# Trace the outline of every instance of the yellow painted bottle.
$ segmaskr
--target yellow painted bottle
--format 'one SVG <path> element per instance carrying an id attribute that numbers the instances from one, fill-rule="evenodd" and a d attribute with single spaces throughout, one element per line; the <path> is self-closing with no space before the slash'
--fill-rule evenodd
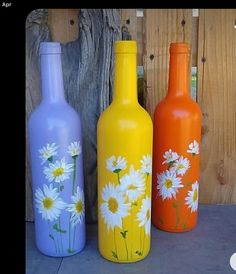
<path id="1" fill-rule="evenodd" d="M 115 41 L 115 66 L 114 97 L 112 102 L 108 108 L 103 112 L 99 119 L 97 129 L 98 185 L 98 232 L 99 250 L 102 256 L 111 261 L 119 263 L 129 263 L 138 261 L 146 257 L 150 249 L 151 209 L 151 197 L 152 141 L 153 128 L 151 119 L 148 113 L 139 105 L 137 97 L 137 69 L 136 62 L 137 48 L 136 41 Z"/>

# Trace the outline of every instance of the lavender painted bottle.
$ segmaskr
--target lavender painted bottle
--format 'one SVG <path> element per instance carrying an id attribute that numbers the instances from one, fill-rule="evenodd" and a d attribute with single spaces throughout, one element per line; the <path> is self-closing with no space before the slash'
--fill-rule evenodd
<path id="1" fill-rule="evenodd" d="M 77 253 L 81 251 L 85 244 L 85 214 L 84 191 L 84 182 L 83 175 L 81 123 L 79 115 L 66 101 L 64 95 L 63 81 L 61 61 L 61 50 L 60 43 L 54 42 L 42 42 L 40 46 L 42 97 L 40 105 L 34 110 L 29 119 L 29 137 L 32 177 L 33 205 L 34 203 L 36 244 L 37 248 L 45 255 L 59 257 L 69 256 Z"/>

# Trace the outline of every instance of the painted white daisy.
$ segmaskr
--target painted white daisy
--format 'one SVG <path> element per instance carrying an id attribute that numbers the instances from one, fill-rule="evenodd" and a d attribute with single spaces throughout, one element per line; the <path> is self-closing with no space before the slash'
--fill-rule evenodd
<path id="1" fill-rule="evenodd" d="M 163 158 L 167 159 L 165 161 L 164 160 L 162 164 L 166 164 L 164 163 L 170 164 L 175 163 L 173 162 L 179 158 L 179 156 L 176 152 L 172 152 L 172 150 L 170 149 L 164 153 Z"/>
<path id="2" fill-rule="evenodd" d="M 142 166 L 141 167 L 141 172 L 145 174 L 151 174 L 152 170 L 152 160 L 150 155 L 145 155 L 147 156 L 143 156 L 140 162 L 141 162 Z"/>
<path id="3" fill-rule="evenodd" d="M 189 144 L 189 150 L 188 148 L 187 152 L 192 154 L 193 155 L 199 154 L 199 145 L 197 141 L 195 139 L 193 142 Z"/>
<path id="4" fill-rule="evenodd" d="M 68 147 L 68 151 L 67 152 L 73 157 L 74 157 L 78 156 L 81 152 L 81 148 L 80 141 L 76 142 L 72 142 Z"/>
<path id="5" fill-rule="evenodd" d="M 125 199 L 123 195 L 115 185 L 109 182 L 103 189 L 102 192 L 102 198 L 104 202 L 100 205 L 100 207 L 101 213 L 105 223 L 106 223 L 108 230 L 110 229 L 114 229 L 115 226 L 122 228 L 122 218 L 123 218 L 129 215 L 130 205 L 130 203 L 125 203 Z"/>
<path id="6" fill-rule="evenodd" d="M 82 189 L 78 186 L 76 191 L 74 195 L 71 196 L 71 199 L 73 203 L 68 205 L 67 210 L 68 211 L 72 213 L 70 220 L 72 224 L 72 226 L 76 226 L 79 223 L 81 223 L 85 215 L 84 198 L 84 193 Z"/>
<path id="7" fill-rule="evenodd" d="M 159 194 L 162 198 L 164 201 L 167 197 L 167 199 L 171 199 L 172 197 L 176 198 L 176 193 L 178 192 L 178 188 L 184 187 L 183 186 L 181 183 L 181 178 L 177 177 L 176 178 L 176 173 L 172 170 L 166 170 L 166 171 L 162 173 L 157 175 L 157 189 L 159 190 Z"/>
<path id="8" fill-rule="evenodd" d="M 148 235 L 150 235 L 151 219 L 151 199 L 148 197 L 147 197 L 142 200 L 142 204 L 140 209 L 138 213 L 137 214 L 137 219 L 140 223 L 139 222 L 139 227 L 144 226 L 145 230 L 145 233 Z"/>
<path id="9" fill-rule="evenodd" d="M 189 168 L 190 167 L 190 163 L 188 159 L 183 157 L 182 155 L 181 157 L 174 162 L 172 170 L 173 169 L 177 174 L 178 175 L 179 175 L 183 176 Z"/>
<path id="10" fill-rule="evenodd" d="M 51 183 L 48 187 L 45 183 L 43 186 L 43 191 L 39 188 L 36 190 L 35 195 L 36 208 L 38 209 L 38 212 L 42 214 L 42 218 L 49 221 L 53 221 L 57 219 L 60 215 L 62 210 L 68 205 L 59 197 L 59 192 L 58 194 L 57 188 L 53 188 L 53 186 Z"/>
<path id="11" fill-rule="evenodd" d="M 126 194 L 130 202 L 135 202 L 145 191 L 145 183 L 143 175 L 137 170 L 136 171 L 132 165 L 131 165 L 129 174 L 125 174 L 120 180 L 120 183 L 119 187 L 120 191 Z"/>
<path id="12" fill-rule="evenodd" d="M 191 208 L 191 212 L 193 212 L 197 211 L 198 207 L 198 198 L 199 188 L 199 184 L 197 181 L 193 184 L 192 185 L 192 190 L 188 191 L 188 196 L 185 198 L 186 202 L 185 204 L 188 205 L 188 208 Z"/>
<path id="13" fill-rule="evenodd" d="M 56 151 L 58 147 L 55 143 L 51 143 L 53 144 L 46 144 L 46 146 L 45 146 L 41 149 L 39 149 L 40 156 L 39 156 L 42 160 L 41 164 L 43 164 L 48 160 L 50 161 L 54 155 L 57 155 L 57 151 Z"/>
<path id="14" fill-rule="evenodd" d="M 66 158 L 62 158 L 61 161 L 58 161 L 58 160 L 54 163 L 49 163 L 49 167 L 45 167 L 44 170 L 44 174 L 46 175 L 46 179 L 50 182 L 54 181 L 57 182 L 62 182 L 70 177 L 70 174 L 73 170 L 73 164 L 66 164 L 65 159 Z"/>
<path id="15" fill-rule="evenodd" d="M 106 162 L 106 166 L 108 170 L 113 172 L 116 173 L 120 172 L 120 171 L 125 169 L 127 164 L 126 159 L 123 157 L 119 156 L 116 158 L 115 156 L 111 156 Z"/>

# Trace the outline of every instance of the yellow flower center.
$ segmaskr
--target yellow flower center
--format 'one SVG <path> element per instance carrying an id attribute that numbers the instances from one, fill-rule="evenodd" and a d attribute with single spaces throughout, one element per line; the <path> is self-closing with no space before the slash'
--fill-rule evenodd
<path id="1" fill-rule="evenodd" d="M 171 180 L 169 179 L 167 179 L 164 184 L 167 189 L 171 188 L 172 186 L 173 185 Z"/>
<path id="2" fill-rule="evenodd" d="M 53 171 L 52 173 L 54 177 L 57 177 L 63 174 L 64 172 L 64 168 L 60 167 L 61 168 L 58 168 L 54 170 Z"/>
<path id="3" fill-rule="evenodd" d="M 196 188 L 193 195 L 193 202 L 197 202 L 196 201 L 198 197 L 198 192 Z"/>
<path id="4" fill-rule="evenodd" d="M 184 165 L 183 164 L 179 164 L 177 168 L 177 170 L 184 168 Z"/>
<path id="5" fill-rule="evenodd" d="M 147 222 L 150 218 L 150 210 L 147 210 L 146 215 Z"/>
<path id="6" fill-rule="evenodd" d="M 50 198 L 46 197 L 43 201 L 43 204 L 44 208 L 48 210 L 49 209 L 53 207 L 54 201 Z"/>
<path id="7" fill-rule="evenodd" d="M 131 184 L 128 186 L 128 190 L 136 190 L 137 188 L 138 187 L 133 184 Z"/>
<path id="8" fill-rule="evenodd" d="M 82 201 L 78 201 L 75 206 L 76 208 L 77 213 L 81 213 L 83 210 L 83 205 Z"/>
<path id="9" fill-rule="evenodd" d="M 112 213 L 116 213 L 118 209 L 118 203 L 116 199 L 114 198 L 110 198 L 108 202 L 108 205 L 109 209 Z"/>

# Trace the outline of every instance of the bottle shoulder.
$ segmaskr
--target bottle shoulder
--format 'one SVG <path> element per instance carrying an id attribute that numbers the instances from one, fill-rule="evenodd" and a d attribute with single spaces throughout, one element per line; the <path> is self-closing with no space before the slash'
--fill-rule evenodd
<path id="1" fill-rule="evenodd" d="M 122 123 L 130 124 L 138 126 L 139 125 L 143 126 L 144 125 L 151 127 L 152 127 L 152 120 L 149 114 L 142 106 L 138 104 L 128 105 L 122 105 L 114 104 L 112 103 L 109 107 L 105 109 L 101 115 L 100 115 L 98 123 L 98 127 L 102 126 L 103 125 L 118 125 Z"/>
<path id="2" fill-rule="evenodd" d="M 34 109 L 30 115 L 29 120 L 29 124 L 38 123 L 40 120 L 40 123 L 52 123 L 53 120 L 55 124 L 63 124 L 68 121 L 72 122 L 80 122 L 80 117 L 78 112 L 71 106 L 66 102 L 50 104 L 43 102 L 41 102 L 39 106 Z"/>
<path id="3" fill-rule="evenodd" d="M 201 117 L 202 115 L 200 107 L 197 102 L 196 102 L 189 96 L 185 96 L 187 97 L 183 97 L 171 98 L 165 97 L 163 100 L 158 103 L 155 109 L 154 116 L 154 117 L 159 116 L 194 116 Z"/>

